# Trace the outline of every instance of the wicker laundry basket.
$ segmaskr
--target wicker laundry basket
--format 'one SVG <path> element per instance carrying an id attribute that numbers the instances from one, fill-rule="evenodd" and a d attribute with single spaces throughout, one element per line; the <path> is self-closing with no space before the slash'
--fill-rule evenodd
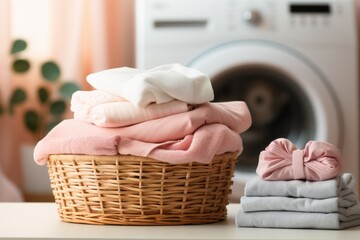
<path id="1" fill-rule="evenodd" d="M 144 225 L 167 225 L 200 224 L 217 222 L 225 219 L 227 214 L 226 206 L 228 202 L 237 153 L 225 153 L 214 158 L 210 164 L 203 164 L 194 162 L 185 164 L 171 164 L 148 158 L 127 155 L 107 156 L 72 155 L 50 155 L 48 163 L 48 169 L 54 196 L 60 218 L 66 222 L 93 224 Z"/>

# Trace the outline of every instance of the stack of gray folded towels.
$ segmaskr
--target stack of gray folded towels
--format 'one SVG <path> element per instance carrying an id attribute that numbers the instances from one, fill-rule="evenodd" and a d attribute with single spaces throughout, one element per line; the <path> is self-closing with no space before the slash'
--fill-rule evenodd
<path id="1" fill-rule="evenodd" d="M 241 199 L 241 207 L 236 216 L 236 226 L 241 227 L 295 228 L 338 229 L 342 229 L 360 225 L 360 205 L 357 194 L 354 190 L 356 183 L 354 176 L 349 173 L 341 174 L 340 151 L 333 145 L 322 142 L 310 142 L 306 145 L 304 150 L 299 150 L 290 142 L 286 139 L 276 139 L 265 150 L 260 153 L 257 171 L 257 176 L 247 182 L 244 191 L 244 195 Z"/>
<path id="2" fill-rule="evenodd" d="M 347 173 L 334 179 L 322 181 L 304 181 L 300 180 L 280 181 L 269 181 L 256 177 L 247 182 L 244 192 L 245 196 L 241 197 L 241 208 L 236 217 L 236 224 L 240 227 L 263 227 L 286 228 L 307 228 L 330 229 L 341 229 L 360 225 L 360 206 L 357 195 L 354 191 L 355 180 L 351 174 Z"/>

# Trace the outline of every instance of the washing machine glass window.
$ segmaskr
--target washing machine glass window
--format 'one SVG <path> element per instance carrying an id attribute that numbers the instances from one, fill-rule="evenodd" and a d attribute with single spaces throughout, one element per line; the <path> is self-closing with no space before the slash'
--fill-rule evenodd
<path id="1" fill-rule="evenodd" d="M 272 140 L 282 137 L 288 138 L 299 146 L 304 146 L 308 139 L 314 139 L 315 135 L 314 126 L 315 126 L 314 111 L 308 97 L 296 82 L 296 81 L 279 69 L 268 66 L 256 64 L 257 65 L 242 65 L 228 69 L 220 73 L 213 78 L 213 84 L 215 95 L 215 101 L 221 102 L 238 100 L 247 102 L 252 118 L 252 125 L 250 129 L 242 134 L 244 145 L 244 152 L 239 156 L 238 167 L 252 169 L 257 165 L 258 155 Z"/>
<path id="2" fill-rule="evenodd" d="M 237 171 L 254 172 L 257 165 L 260 152 L 272 141 L 279 137 L 288 138 L 301 149 L 309 141 L 314 139 L 327 141 L 341 147 L 342 139 L 343 120 L 338 101 L 325 76 L 313 63 L 304 56 L 292 49 L 275 43 L 263 41 L 253 42 L 239 41 L 216 47 L 194 58 L 188 65 L 208 74 L 212 82 L 215 94 L 215 101 L 229 101 L 240 100 L 246 102 L 252 115 L 252 125 L 250 129 L 241 135 L 243 141 L 244 149 L 237 162 Z"/>

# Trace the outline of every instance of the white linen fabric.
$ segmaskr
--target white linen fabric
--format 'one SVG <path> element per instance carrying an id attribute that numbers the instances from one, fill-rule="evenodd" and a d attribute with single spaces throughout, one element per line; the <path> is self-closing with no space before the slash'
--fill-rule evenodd
<path id="1" fill-rule="evenodd" d="M 264 180 L 259 177 L 255 177 L 251 179 L 247 182 L 243 193 L 247 196 L 279 196 L 298 197 L 307 198 L 322 199 L 326 198 L 339 197 L 347 195 L 352 192 L 353 192 L 354 186 L 356 182 L 352 174 L 348 173 L 344 173 L 343 175 L 333 179 L 324 181 L 304 181 L 300 180 L 282 181 L 270 181 Z"/>
<path id="2" fill-rule="evenodd" d="M 96 106 L 90 111 L 88 119 L 81 119 L 92 123 L 100 127 L 122 127 L 132 125 L 138 123 L 144 122 L 150 120 L 156 119 L 188 111 L 190 107 L 186 103 L 174 100 L 166 103 L 158 104 L 151 104 L 143 108 L 139 108 L 128 102 L 120 102 L 106 103 Z"/>
<path id="3" fill-rule="evenodd" d="M 74 119 L 89 119 L 89 115 L 93 108 L 99 105 L 107 103 L 122 102 L 127 102 L 126 99 L 114 95 L 100 90 L 93 90 L 91 91 L 77 91 L 73 93 L 70 104 L 70 110 L 75 113 L 74 114 Z"/>
<path id="4" fill-rule="evenodd" d="M 360 204 L 358 201 L 358 197 L 354 190 L 355 181 L 353 175 L 349 173 L 346 173 L 333 179 L 320 181 L 303 181 L 299 180 L 279 181 L 273 181 L 263 180 L 258 177 L 256 177 L 247 182 L 245 189 L 245 196 L 241 198 L 241 207 L 236 216 L 236 225 L 240 227 L 263 227 L 286 228 L 307 228 L 330 229 L 341 229 L 360 225 Z"/>
<path id="5" fill-rule="evenodd" d="M 360 225 L 360 217 L 359 212 L 349 215 L 345 215 L 341 213 L 315 213 L 305 212 L 283 211 L 271 211 L 249 212 L 243 212 L 243 210 L 239 210 L 236 216 L 236 225 L 240 227 L 256 227 L 289 228 L 304 228 L 327 229 L 342 229 Z"/>
<path id="6" fill-rule="evenodd" d="M 91 74 L 87 76 L 87 82 L 96 89 L 104 91 L 124 98 L 139 107 L 144 107 L 152 103 L 159 104 L 169 102 L 176 99 L 189 104 L 200 104 L 208 102 L 214 99 L 214 94 L 209 77 L 205 74 L 195 69 L 186 67 L 179 64 L 166 64 L 147 70 L 142 70 L 126 67 L 109 69 Z"/>
<path id="7" fill-rule="evenodd" d="M 244 212 L 265 211 L 289 211 L 312 212 L 318 212 L 322 213 L 339 212 L 346 214 L 351 212 L 356 209 L 360 209 L 357 205 L 357 195 L 353 193 L 343 197 L 337 197 L 322 199 L 301 198 L 287 197 L 241 197 L 241 204 Z"/>

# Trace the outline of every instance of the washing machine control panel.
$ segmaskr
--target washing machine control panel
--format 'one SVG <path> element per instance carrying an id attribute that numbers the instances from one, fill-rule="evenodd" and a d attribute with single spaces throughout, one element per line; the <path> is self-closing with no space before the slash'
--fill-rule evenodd
<path id="1" fill-rule="evenodd" d="M 287 39 L 291 38 L 295 39 L 301 39 L 304 41 L 310 40 L 312 42 L 316 41 L 336 43 L 343 41 L 343 37 L 339 34 L 338 30 L 340 26 L 348 26 L 354 23 L 350 16 L 354 15 L 354 7 L 350 1 L 336 0 L 268 0 L 264 1 L 258 0 L 247 1 L 241 0 L 228 0 L 226 4 L 224 2 L 224 12 L 222 17 L 217 16 L 212 18 L 215 27 L 219 27 L 225 29 L 228 34 L 243 34 L 247 36 L 251 35 L 255 36 L 259 33 L 263 37 L 283 37 Z"/>
<path id="2" fill-rule="evenodd" d="M 331 12 L 331 7 L 329 3 L 320 3 L 322 4 L 316 3 L 311 3 L 313 4 L 305 3 L 291 3 L 290 1 L 289 8 L 290 12 L 293 14 L 330 14 Z"/>
<path id="3" fill-rule="evenodd" d="M 291 46 L 333 47 L 353 45 L 356 41 L 354 0 L 221 0 L 136 0 L 136 7 L 137 40 L 136 44 L 139 53 L 141 48 L 156 52 L 159 60 L 168 56 L 174 56 L 174 61 L 179 58 L 180 54 L 185 61 L 188 54 L 199 54 L 204 50 L 222 43 L 248 39 L 252 40 L 256 39 L 282 43 Z M 154 58 L 152 54 L 147 55 L 137 56 L 138 62 L 144 61 L 147 56 Z M 155 60 L 151 61 L 156 65 Z M 177 45 L 178 49 L 173 47 Z"/>
<path id="4" fill-rule="evenodd" d="M 324 2 L 322 3 L 311 3 L 313 4 L 305 3 L 290 3 L 288 8 L 289 12 L 289 17 L 290 19 L 289 24 L 292 26 L 302 27 L 323 28 L 328 28 L 338 19 L 342 22 L 343 9 L 342 4 L 338 3 L 331 4 L 328 2 Z"/>

